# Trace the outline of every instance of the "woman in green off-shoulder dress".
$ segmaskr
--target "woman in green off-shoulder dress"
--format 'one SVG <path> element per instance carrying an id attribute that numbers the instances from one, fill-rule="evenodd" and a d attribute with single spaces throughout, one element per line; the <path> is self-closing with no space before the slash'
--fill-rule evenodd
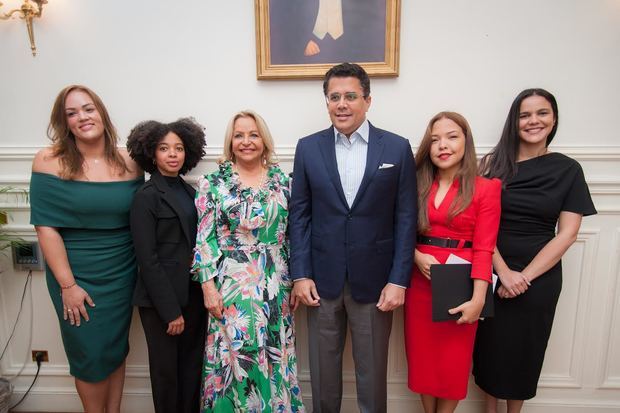
<path id="1" fill-rule="evenodd" d="M 88 309 L 89 322 L 82 322 L 78 329 L 61 321 L 61 332 L 72 375 L 88 381 L 100 381 L 107 377 L 128 354 L 127 334 L 131 317 L 130 305 L 135 281 L 135 262 L 131 236 L 128 230 L 128 212 L 134 193 L 143 183 L 142 179 L 113 182 L 94 182 L 63 180 L 53 175 L 33 172 L 31 182 L 31 224 L 38 226 L 55 227 L 62 238 L 76 283 L 90 295 L 96 306 Z M 46 277 L 48 287 L 56 312 L 63 315 L 61 288 L 51 269 L 47 265 Z"/>
<path id="2" fill-rule="evenodd" d="M 34 158 L 30 189 L 31 209 L 31 222 L 35 227 L 46 261 L 46 279 L 50 296 L 59 320 L 62 339 L 72 375 L 85 410 L 89 412 L 119 412 L 123 387 L 125 359 L 129 351 L 128 336 L 132 312 L 131 300 L 135 281 L 136 266 L 129 226 L 129 211 L 134 193 L 144 182 L 141 172 L 127 156 L 116 148 L 117 137 L 104 105 L 94 92 L 83 86 L 69 86 L 61 91 L 54 104 L 48 132 L 53 144 L 39 152 Z"/>

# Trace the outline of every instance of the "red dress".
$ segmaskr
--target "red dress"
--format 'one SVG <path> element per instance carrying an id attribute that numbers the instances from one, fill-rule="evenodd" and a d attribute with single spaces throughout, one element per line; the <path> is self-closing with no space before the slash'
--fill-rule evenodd
<path id="1" fill-rule="evenodd" d="M 415 392 L 445 399 L 460 400 L 466 397 L 475 336 L 478 323 L 457 325 L 455 321 L 433 322 L 431 315 L 431 283 L 414 264 L 411 286 L 407 289 L 405 304 L 405 340 L 408 363 L 408 384 L 410 389 Z M 428 199 L 428 216 L 431 229 L 425 235 L 444 238 L 472 240 L 473 248 L 444 248 L 421 244 L 416 247 L 420 252 L 433 255 L 440 263 L 444 263 L 450 254 L 456 255 L 472 263 L 472 277 L 491 281 L 492 256 L 496 241 L 501 209 L 501 182 L 496 179 L 490 180 L 477 176 L 471 204 L 448 224 L 448 214 L 450 206 L 458 191 L 458 181 L 454 181 L 438 209 L 433 205 L 438 188 L 438 181 L 433 182 Z"/>

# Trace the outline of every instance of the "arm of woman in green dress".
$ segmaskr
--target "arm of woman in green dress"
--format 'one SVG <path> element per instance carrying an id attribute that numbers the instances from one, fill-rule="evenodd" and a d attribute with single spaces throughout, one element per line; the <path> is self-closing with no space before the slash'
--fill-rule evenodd
<path id="1" fill-rule="evenodd" d="M 87 322 L 89 318 L 84 302 L 93 307 L 96 305 L 86 291 L 77 284 L 70 267 L 63 239 L 56 228 L 47 226 L 37 226 L 35 227 L 42 251 L 46 261 L 61 289 L 61 295 L 63 306 L 63 319 L 68 320 L 73 325 L 80 326 L 82 316 Z"/>
<path id="2" fill-rule="evenodd" d="M 214 279 L 217 274 L 217 264 L 221 256 L 217 236 L 216 210 L 217 206 L 212 192 L 213 190 L 208 178 L 203 176 L 198 182 L 198 188 L 195 201 L 198 217 L 198 223 L 196 244 L 192 269 L 195 274 L 194 279 L 201 283 L 205 308 L 216 318 L 222 318 L 223 308 L 223 299 L 215 284 Z"/>
<path id="3" fill-rule="evenodd" d="M 89 319 L 84 302 L 85 301 L 92 307 L 96 306 L 87 292 L 77 285 L 69 263 L 63 239 L 56 228 L 51 226 L 34 225 L 44 257 L 61 289 L 61 295 L 63 306 L 63 319 L 68 320 L 73 325 L 79 326 L 82 316 L 87 322 Z M 54 156 L 54 151 L 50 147 L 42 149 L 35 155 L 32 166 L 32 172 L 44 173 L 57 176 L 61 166 L 58 157 Z"/>
<path id="4" fill-rule="evenodd" d="M 215 285 L 213 278 L 201 284 L 202 289 L 205 308 L 216 318 L 221 319 L 223 314 L 223 301 L 222 296 Z"/>
<path id="5" fill-rule="evenodd" d="M 525 268 L 519 273 L 528 283 L 545 273 L 560 261 L 562 257 L 568 249 L 576 240 L 582 219 L 582 215 L 575 212 L 561 211 L 558 222 L 558 229 L 555 237 L 545 245 Z"/>

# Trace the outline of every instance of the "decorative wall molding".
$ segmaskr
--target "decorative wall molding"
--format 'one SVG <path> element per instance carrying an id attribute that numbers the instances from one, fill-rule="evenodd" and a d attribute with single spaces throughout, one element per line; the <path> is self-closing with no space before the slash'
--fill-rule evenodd
<path id="1" fill-rule="evenodd" d="M 620 298 L 618 294 L 620 275 L 620 227 L 616 227 L 613 236 L 613 240 L 611 244 L 612 260 L 610 264 L 610 274 L 612 274 L 608 288 L 608 294 L 606 298 L 606 306 L 609 310 L 604 321 L 606 326 L 604 335 L 600 347 L 600 359 L 599 364 L 601 374 L 599 380 L 600 384 L 599 389 L 611 389 L 620 390 L 620 375 L 614 375 L 610 370 L 610 357 L 618 354 L 617 347 L 618 343 L 613 340 L 612 334 L 614 330 L 620 328 L 619 320 L 620 314 Z"/>
<path id="2" fill-rule="evenodd" d="M 612 401 L 602 401 L 586 399 L 564 399 L 541 401 L 537 399 L 526 401 L 523 411 L 529 413 L 569 413 L 602 412 L 606 413 L 617 412 L 620 407 L 619 403 Z M 47 388 L 30 394 L 18 411 L 38 411 L 43 405 L 46 411 L 81 412 L 82 408 L 77 394 L 69 386 Z M 126 386 L 123 396 L 122 405 L 122 412 L 141 413 L 153 413 L 150 387 L 141 388 L 133 387 L 129 390 Z M 393 395 L 388 397 L 388 411 L 392 413 L 422 413 L 423 409 L 417 396 L 403 396 Z M 480 413 L 483 409 L 483 401 L 466 399 L 460 402 L 458 408 L 458 413 Z M 358 411 L 357 402 L 355 396 L 343 395 L 341 411 L 346 413 Z M 311 397 L 303 397 L 306 406 L 311 406 Z M 15 390 L 14 398 L 20 397 L 24 390 Z M 500 411 L 505 411 L 505 403 L 500 401 Z"/>
<path id="3" fill-rule="evenodd" d="M 606 174 L 597 174 L 590 177 L 585 166 L 586 174 L 591 191 L 593 195 L 620 195 L 620 146 L 601 146 L 597 147 L 583 146 L 571 146 L 561 147 L 553 147 L 554 151 L 560 152 L 582 163 L 593 161 L 599 164 L 611 163 L 617 166 L 617 170 L 604 168 Z M 0 146 L 0 185 L 28 185 L 30 176 L 30 165 L 36 152 L 42 148 L 30 146 L 26 147 Z M 222 146 L 206 147 L 206 155 L 197 168 L 201 171 L 205 170 L 206 166 L 217 161 L 222 152 Z M 292 167 L 295 150 L 295 146 L 281 146 L 276 148 L 276 152 L 281 163 Z M 2 166 L 5 162 L 10 163 L 22 163 L 17 169 L 11 168 L 9 172 L 2 172 Z M 492 147 L 489 146 L 478 148 L 479 154 L 487 153 Z M 199 175 L 190 175 L 188 181 L 195 181 Z"/>
<path id="4" fill-rule="evenodd" d="M 40 372 L 38 376 L 43 377 L 47 376 L 52 377 L 69 377 L 69 365 L 64 363 L 62 364 L 52 364 L 46 363 Z M 27 366 L 22 369 L 22 364 L 12 360 L 10 366 L 3 368 L 2 372 L 8 376 L 13 376 L 21 370 L 23 376 L 33 376 L 36 372 L 36 366 L 33 364 Z M 128 378 L 149 379 L 149 366 L 146 364 L 126 364 L 126 377 Z"/>
<path id="5" fill-rule="evenodd" d="M 573 313 L 572 334 L 571 340 L 564 348 L 564 353 L 568 369 L 568 375 L 550 374 L 541 373 L 539 388 L 583 388 L 584 359 L 586 347 L 586 321 L 590 311 L 591 304 L 590 295 L 593 272 L 588 270 L 595 267 L 595 259 L 599 238 L 599 230 L 591 229 L 582 229 L 579 233 L 577 239 L 572 247 L 581 246 L 582 250 L 579 260 L 578 280 L 569 280 L 577 283 L 578 296 L 576 305 L 568 307 Z M 564 287 L 566 289 L 566 268 L 563 269 Z"/>
<path id="6" fill-rule="evenodd" d="M 620 146 L 561 146 L 551 145 L 551 150 L 555 152 L 560 152 L 580 162 L 585 161 L 593 161 L 602 162 L 611 161 L 620 161 Z M 46 146 L 4 146 L 0 145 L 0 162 L 5 161 L 32 161 L 36 153 Z M 295 145 L 277 145 L 276 152 L 281 160 L 286 161 L 293 160 L 295 149 Z M 206 153 L 204 160 L 209 161 L 215 161 L 223 152 L 223 148 L 221 145 L 215 146 L 210 145 L 205 149 Z M 494 147 L 489 145 L 482 145 L 476 147 L 479 157 L 489 152 Z M 417 150 L 417 145 L 412 145 L 413 151 Z"/>

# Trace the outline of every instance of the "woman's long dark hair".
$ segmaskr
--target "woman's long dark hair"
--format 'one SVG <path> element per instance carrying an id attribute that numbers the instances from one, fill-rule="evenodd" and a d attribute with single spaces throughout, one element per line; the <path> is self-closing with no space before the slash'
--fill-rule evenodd
<path id="1" fill-rule="evenodd" d="M 546 99 L 550 104 L 554 113 L 555 122 L 550 133 L 547 137 L 545 146 L 549 146 L 555 135 L 559 124 L 559 118 L 557 102 L 554 96 L 549 92 L 540 88 L 532 88 L 524 90 L 516 97 L 511 106 L 498 144 L 486 155 L 482 158 L 479 168 L 479 173 L 484 176 L 492 178 L 498 178 L 504 181 L 513 177 L 517 171 L 517 160 L 520 142 L 519 129 L 519 120 L 521 104 L 526 98 L 533 96 L 540 96 Z"/>

